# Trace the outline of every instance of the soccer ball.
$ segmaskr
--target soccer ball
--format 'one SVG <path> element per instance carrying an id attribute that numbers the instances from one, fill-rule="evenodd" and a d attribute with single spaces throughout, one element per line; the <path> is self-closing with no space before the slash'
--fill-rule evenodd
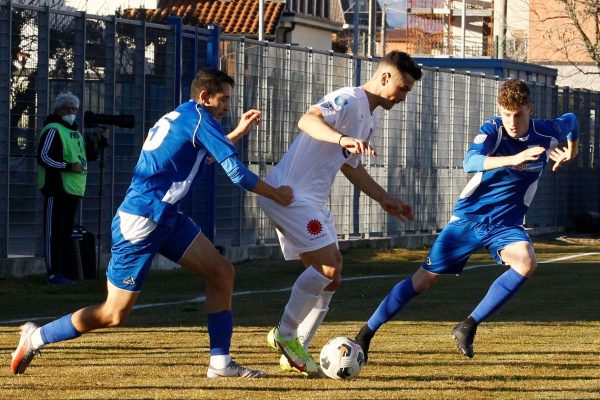
<path id="1" fill-rule="evenodd" d="M 323 347 L 320 353 L 320 365 L 325 375 L 333 379 L 352 379 L 357 377 L 364 364 L 364 354 L 361 347 L 357 343 L 350 339 L 345 337 L 335 337 L 327 342 Z"/>

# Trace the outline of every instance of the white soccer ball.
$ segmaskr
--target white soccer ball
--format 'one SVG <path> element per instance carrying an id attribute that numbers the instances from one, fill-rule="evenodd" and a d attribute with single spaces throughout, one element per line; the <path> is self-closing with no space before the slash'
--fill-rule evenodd
<path id="1" fill-rule="evenodd" d="M 357 343 L 350 339 L 345 337 L 335 337 L 327 342 L 323 347 L 320 353 L 320 365 L 325 375 L 333 379 L 352 379 L 357 377 L 361 370 L 364 364 L 364 354 L 361 347 Z"/>

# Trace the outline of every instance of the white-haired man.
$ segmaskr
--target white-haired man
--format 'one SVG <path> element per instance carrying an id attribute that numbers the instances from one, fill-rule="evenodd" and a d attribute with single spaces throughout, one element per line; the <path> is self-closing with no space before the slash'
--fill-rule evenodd
<path id="1" fill-rule="evenodd" d="M 78 206 L 85 192 L 87 173 L 87 160 L 94 158 L 95 150 L 92 142 L 86 143 L 75 121 L 77 112 L 79 108 L 79 98 L 70 92 L 66 91 L 57 95 L 53 103 L 52 113 L 47 116 L 41 131 L 37 155 L 37 161 L 39 166 L 38 177 L 39 187 L 44 197 L 44 249 L 48 283 L 60 285 L 74 283 L 71 279 L 65 276 L 66 255 L 70 253 L 69 245 Z"/>

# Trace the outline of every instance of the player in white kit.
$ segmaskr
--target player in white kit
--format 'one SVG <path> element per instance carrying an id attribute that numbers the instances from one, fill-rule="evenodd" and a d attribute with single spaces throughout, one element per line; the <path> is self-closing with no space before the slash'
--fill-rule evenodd
<path id="1" fill-rule="evenodd" d="M 308 376 L 316 376 L 320 372 L 317 364 L 308 352 L 309 343 L 326 315 L 331 298 L 341 282 L 342 256 L 337 245 L 337 235 L 333 218 L 326 204 L 337 172 L 341 170 L 351 183 L 380 204 L 385 211 L 401 220 L 413 220 L 413 213 L 410 205 L 393 197 L 372 179 L 360 162 L 361 155 L 365 153 L 376 155 L 376 150 L 368 143 L 377 125 L 376 108 L 381 107 L 387 110 L 406 99 L 407 94 L 421 77 L 421 68 L 405 53 L 393 51 L 382 58 L 374 74 L 363 86 L 342 88 L 328 94 L 302 116 L 298 124 L 300 133 L 281 160 L 264 179 L 271 185 L 284 185 L 292 187 L 295 201 L 285 208 L 268 199 L 260 198 L 258 203 L 275 225 L 285 260 L 300 259 L 306 268 L 293 285 L 291 295 L 278 326 L 270 331 L 267 340 L 271 346 L 281 351 L 280 366 L 285 370 L 296 370 Z"/>

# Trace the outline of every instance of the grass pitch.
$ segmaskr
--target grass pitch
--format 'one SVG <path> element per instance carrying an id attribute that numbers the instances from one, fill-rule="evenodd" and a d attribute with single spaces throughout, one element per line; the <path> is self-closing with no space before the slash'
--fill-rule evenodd
<path id="1" fill-rule="evenodd" d="M 266 333 L 278 321 L 289 294 L 288 289 L 302 269 L 298 263 L 270 261 L 237 264 L 236 293 L 251 292 L 234 296 L 235 329 L 231 351 L 241 363 L 268 371 L 268 379 L 206 379 L 208 340 L 203 304 L 193 299 L 203 294 L 203 284 L 185 271 L 155 271 L 148 279 L 137 305 L 154 305 L 134 310 L 126 327 L 93 332 L 76 340 L 47 346 L 23 376 L 13 376 L 9 367 L 11 354 L 18 341 L 18 319 L 30 319 L 40 324 L 84 306 L 103 301 L 105 285 L 88 281 L 72 287 L 48 287 L 42 277 L 0 281 L 0 364 L 0 399 L 428 399 L 600 399 L 600 317 L 598 288 L 600 284 L 598 248 L 551 242 L 535 246 L 540 261 L 593 252 L 597 254 L 540 264 L 534 276 L 515 298 L 479 328 L 475 343 L 476 356 L 471 361 L 459 355 L 450 336 L 452 326 L 467 315 L 485 293 L 491 282 L 505 270 L 499 266 L 482 266 L 465 271 L 460 278 L 446 277 L 428 292 L 416 298 L 391 322 L 382 327 L 373 341 L 369 362 L 356 380 L 307 379 L 278 370 L 278 355 L 265 344 Z M 353 336 L 394 284 L 417 269 L 427 250 L 353 250 L 344 254 L 344 277 L 348 278 L 334 297 L 328 317 L 311 346 L 315 356 L 323 344 L 333 336 Z M 472 257 L 470 266 L 492 263 L 490 256 L 483 252 Z"/>

